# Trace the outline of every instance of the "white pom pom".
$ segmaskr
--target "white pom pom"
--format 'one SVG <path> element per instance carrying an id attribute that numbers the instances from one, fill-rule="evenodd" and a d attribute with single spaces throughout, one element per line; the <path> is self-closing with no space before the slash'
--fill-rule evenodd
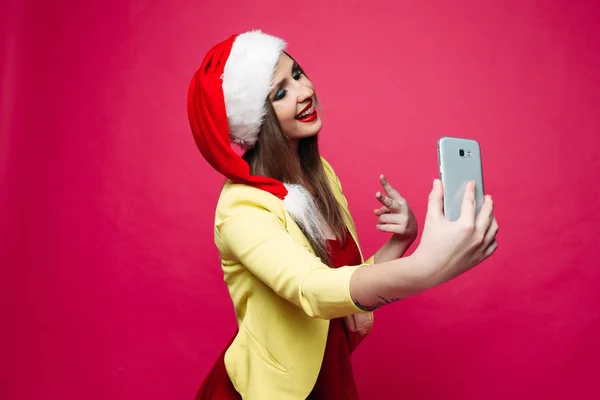
<path id="1" fill-rule="evenodd" d="M 315 242 L 325 244 L 325 234 L 323 221 L 317 205 L 310 193 L 301 185 L 297 184 L 284 184 L 288 192 L 283 202 L 284 207 L 298 225 L 300 225 L 305 231 Z"/>

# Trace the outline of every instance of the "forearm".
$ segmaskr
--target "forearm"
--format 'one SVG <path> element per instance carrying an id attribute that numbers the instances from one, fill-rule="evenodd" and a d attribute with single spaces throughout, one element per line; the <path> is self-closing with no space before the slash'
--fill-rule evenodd
<path id="1" fill-rule="evenodd" d="M 371 311 L 401 299 L 413 296 L 422 292 L 430 287 L 428 280 L 419 271 L 422 269 L 417 259 L 413 257 L 405 257 L 382 263 L 375 265 L 365 265 L 355 270 L 350 281 L 350 295 L 356 305 L 364 311 Z"/>
<path id="2" fill-rule="evenodd" d="M 398 239 L 395 235 L 392 235 L 388 241 L 375 253 L 374 258 L 374 263 L 378 264 L 394 260 L 402 257 L 414 241 L 402 241 Z"/>

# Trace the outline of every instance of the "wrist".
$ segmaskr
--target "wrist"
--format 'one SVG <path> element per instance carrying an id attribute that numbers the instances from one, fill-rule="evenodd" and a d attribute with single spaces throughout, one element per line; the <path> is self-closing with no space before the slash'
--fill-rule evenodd
<path id="1" fill-rule="evenodd" d="M 393 249 L 392 251 L 396 254 L 394 258 L 401 258 L 406 252 L 414 242 L 416 238 L 402 237 L 394 233 L 389 239 L 387 245 L 388 243 L 388 248 Z"/>
<path id="2" fill-rule="evenodd" d="M 411 267 L 411 274 L 416 286 L 420 287 L 423 291 L 434 287 L 439 284 L 435 272 L 440 269 L 435 267 L 436 261 L 424 254 L 417 248 L 410 257 L 413 261 L 409 264 Z"/>
<path id="3" fill-rule="evenodd" d="M 395 246 L 408 248 L 416 240 L 416 236 L 401 236 L 397 234 L 394 234 L 390 237 L 389 242 Z"/>
<path id="4" fill-rule="evenodd" d="M 389 237 L 389 238 L 378 251 L 374 254 L 374 262 L 377 264 L 401 258 L 404 253 L 406 249 L 398 239 L 397 239 L 395 233 Z"/>

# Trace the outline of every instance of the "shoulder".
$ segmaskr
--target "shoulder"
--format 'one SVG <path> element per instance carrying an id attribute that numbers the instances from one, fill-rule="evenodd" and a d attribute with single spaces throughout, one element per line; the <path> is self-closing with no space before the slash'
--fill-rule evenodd
<path id="1" fill-rule="evenodd" d="M 328 160 L 321 156 L 321 160 L 325 173 L 327 177 L 334 187 L 336 189 L 340 191 L 341 193 L 342 188 L 341 183 L 334 169 Z"/>
<path id="2" fill-rule="evenodd" d="M 268 192 L 249 185 L 234 183 L 228 180 L 223 187 L 219 197 L 216 209 L 216 213 L 217 219 L 223 219 L 233 214 L 247 210 L 261 210 L 273 213 L 283 219 L 283 206 L 280 199 Z"/>
<path id="3" fill-rule="evenodd" d="M 322 156 L 321 157 L 321 162 L 326 173 L 329 174 L 335 175 L 335 172 L 332 166 L 328 160 Z"/>

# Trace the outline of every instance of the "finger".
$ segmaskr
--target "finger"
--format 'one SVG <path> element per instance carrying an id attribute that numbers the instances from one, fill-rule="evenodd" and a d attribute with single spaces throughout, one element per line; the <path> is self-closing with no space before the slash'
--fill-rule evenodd
<path id="1" fill-rule="evenodd" d="M 382 204 L 393 212 L 399 212 L 402 208 L 400 204 L 396 201 L 387 196 L 383 195 L 381 192 L 377 192 L 376 197 Z"/>
<path id="2" fill-rule="evenodd" d="M 383 224 L 389 224 L 406 225 L 407 219 L 407 217 L 403 215 L 394 213 L 392 214 L 385 214 L 379 217 L 378 219 L 378 223 Z"/>
<path id="3" fill-rule="evenodd" d="M 459 219 L 471 226 L 475 225 L 476 210 L 475 197 L 475 182 L 471 181 L 467 183 L 464 192 L 463 201 L 462 201 L 460 218 Z"/>
<path id="4" fill-rule="evenodd" d="M 391 198 L 400 202 L 404 201 L 404 199 L 395 188 L 392 187 L 392 186 L 387 179 L 382 173 L 379 178 L 382 185 L 385 191 L 388 195 Z"/>
<path id="5" fill-rule="evenodd" d="M 379 230 L 383 232 L 396 234 L 400 234 L 401 235 L 406 233 L 406 226 L 399 225 L 393 224 L 379 224 L 375 227 Z"/>
<path id="6" fill-rule="evenodd" d="M 496 240 L 496 236 L 498 232 L 499 228 L 498 223 L 495 217 L 493 215 L 490 220 L 490 224 L 489 228 L 486 233 L 484 239 L 483 244 L 486 248 L 489 244 Z"/>
<path id="7" fill-rule="evenodd" d="M 497 250 L 498 246 L 497 242 L 498 241 L 494 240 L 493 241 L 486 249 L 484 253 L 484 254 L 486 258 L 490 256 Z"/>
<path id="8" fill-rule="evenodd" d="M 390 213 L 390 211 L 387 207 L 383 206 L 381 208 L 377 209 L 374 210 L 374 214 L 378 216 L 380 216 L 387 213 Z"/>
<path id="9" fill-rule="evenodd" d="M 426 216 L 426 220 L 432 219 L 436 219 L 444 216 L 443 211 L 443 185 L 439 179 L 434 179 L 433 186 L 428 198 L 428 203 Z"/>
<path id="10" fill-rule="evenodd" d="M 479 213 L 476 218 L 477 229 L 483 232 L 488 231 L 493 218 L 494 204 L 491 195 L 485 195 L 484 202 Z"/>

